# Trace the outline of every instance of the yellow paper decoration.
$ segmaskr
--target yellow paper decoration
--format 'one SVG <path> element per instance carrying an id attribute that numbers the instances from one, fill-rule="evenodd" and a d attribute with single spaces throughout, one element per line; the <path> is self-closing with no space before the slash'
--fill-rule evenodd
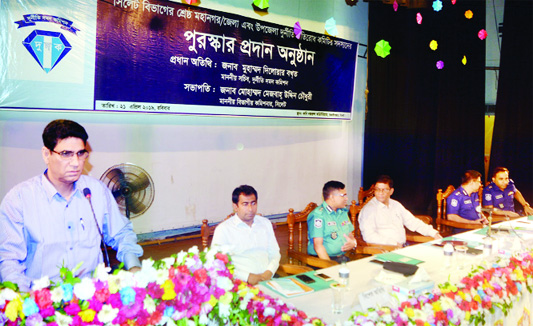
<path id="1" fill-rule="evenodd" d="M 438 44 L 437 41 L 433 40 L 432 40 L 429 45 L 430 49 L 434 51 L 438 48 Z"/>
<path id="2" fill-rule="evenodd" d="M 467 61 L 466 56 L 463 56 L 462 62 L 464 66 L 465 64 L 466 66 Z"/>
<path id="3" fill-rule="evenodd" d="M 465 13 L 465 17 L 468 19 L 471 19 L 473 16 L 473 12 L 471 10 L 467 10 Z"/>

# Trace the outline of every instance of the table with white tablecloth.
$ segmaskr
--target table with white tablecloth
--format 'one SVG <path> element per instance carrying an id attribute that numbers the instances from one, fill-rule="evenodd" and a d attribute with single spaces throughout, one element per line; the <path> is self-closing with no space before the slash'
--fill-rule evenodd
<path id="1" fill-rule="evenodd" d="M 332 299 L 332 291 L 328 289 L 317 291 L 303 295 L 287 298 L 280 295 L 263 284 L 260 285 L 260 289 L 270 295 L 281 298 L 285 302 L 290 303 L 310 316 L 320 318 L 328 324 L 338 324 L 348 320 L 353 313 L 362 309 L 358 294 L 372 290 L 381 286 L 390 290 L 389 286 L 375 280 L 376 276 L 383 270 L 383 265 L 373 262 L 374 256 L 349 262 L 346 266 L 350 269 L 349 288 L 344 299 L 344 308 L 342 314 L 333 314 L 331 307 Z M 443 254 L 443 247 L 433 245 L 442 241 L 437 240 L 430 242 L 406 247 L 395 251 L 394 253 L 424 261 L 417 265 L 424 269 L 437 285 L 448 281 L 459 285 L 460 280 L 470 272 L 472 265 L 478 264 L 487 257 L 482 254 L 476 255 L 467 255 L 468 259 L 460 262 L 462 266 L 455 260 L 448 266 Z M 533 222 L 527 218 L 520 219 L 508 222 L 504 222 L 493 226 L 509 229 L 498 232 L 493 231 L 494 255 L 488 258 L 495 260 L 497 255 L 509 255 L 511 250 L 533 248 Z M 517 319 L 522 318 L 524 310 L 529 319 L 529 312 L 532 308 L 533 296 L 526 291 L 520 302 L 516 302 L 513 308 L 521 313 L 510 313 L 504 320 L 503 325 L 518 325 Z M 455 235 L 454 239 L 467 241 L 471 244 L 478 243 L 481 250 L 485 236 L 484 231 L 475 230 Z M 338 281 L 340 264 L 319 271 Z M 493 324 L 495 320 L 502 320 L 503 313 L 496 311 L 493 320 L 487 318 L 487 324 Z"/>

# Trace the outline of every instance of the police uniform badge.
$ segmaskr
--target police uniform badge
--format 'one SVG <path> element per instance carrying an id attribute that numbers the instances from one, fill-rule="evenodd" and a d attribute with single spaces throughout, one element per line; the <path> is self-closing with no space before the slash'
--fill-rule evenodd
<path id="1" fill-rule="evenodd" d="M 492 199 L 492 198 L 491 194 L 487 193 L 486 195 L 485 193 L 485 200 L 487 201 L 491 201 Z"/>
<path id="2" fill-rule="evenodd" d="M 331 237 L 333 240 L 337 239 L 338 235 L 336 231 L 335 231 L 331 233 Z"/>
<path id="3" fill-rule="evenodd" d="M 455 199 L 452 199 L 451 204 L 451 206 L 456 207 L 457 207 L 458 203 L 459 202 Z"/>
<path id="4" fill-rule="evenodd" d="M 321 219 L 315 219 L 314 224 L 315 227 L 318 228 L 322 228 L 323 222 Z"/>

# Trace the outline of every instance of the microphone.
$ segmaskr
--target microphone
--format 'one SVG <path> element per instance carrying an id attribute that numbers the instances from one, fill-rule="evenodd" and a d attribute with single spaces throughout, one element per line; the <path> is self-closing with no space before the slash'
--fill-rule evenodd
<path id="1" fill-rule="evenodd" d="M 89 202 L 93 217 L 98 231 L 101 238 L 101 242 L 103 246 L 105 254 L 106 261 L 106 265 L 107 267 L 111 267 L 107 249 L 107 247 L 104 240 L 103 234 L 98 224 L 94 210 L 91 200 L 91 193 L 90 189 L 86 187 L 86 188 L 83 189 L 83 193 L 85 197 Z"/>

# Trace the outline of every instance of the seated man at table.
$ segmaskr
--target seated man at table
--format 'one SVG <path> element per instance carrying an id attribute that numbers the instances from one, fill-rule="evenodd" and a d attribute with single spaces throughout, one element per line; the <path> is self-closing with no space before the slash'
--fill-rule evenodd
<path id="1" fill-rule="evenodd" d="M 328 181 L 323 188 L 323 194 L 324 202 L 310 213 L 307 220 L 308 230 L 308 253 L 323 259 L 341 262 L 349 260 L 344 253 L 356 247 L 357 243 L 352 232 L 354 228 L 348 216 L 348 211 L 346 207 L 348 199 L 344 184 L 338 181 Z"/>
<path id="2" fill-rule="evenodd" d="M 481 208 L 478 191 L 481 186 L 481 175 L 478 171 L 472 170 L 468 170 L 463 174 L 461 186 L 452 193 L 447 199 L 447 218 L 452 221 L 467 223 L 473 223 L 488 224 L 487 220 L 481 213 Z"/>
<path id="3" fill-rule="evenodd" d="M 417 218 L 410 212 L 399 202 L 390 198 L 394 191 L 393 185 L 393 181 L 388 175 L 381 175 L 377 180 L 374 186 L 374 196 L 362 209 L 359 215 L 359 225 L 364 241 L 370 243 L 403 246 L 406 242 L 406 235 L 404 226 L 410 230 L 418 233 L 438 239 L 442 238 L 436 229 Z"/>
<path id="4" fill-rule="evenodd" d="M 483 189 L 483 207 L 489 208 L 493 208 L 492 214 L 496 215 L 512 217 L 518 217 L 521 215 L 515 211 L 514 200 L 515 199 L 523 206 L 525 215 L 529 215 L 533 214 L 533 210 L 528 202 L 524 198 L 520 191 L 516 188 L 513 180 L 509 179 L 509 170 L 504 167 L 498 167 L 494 169 L 491 183 L 487 187 Z"/>
<path id="5" fill-rule="evenodd" d="M 212 242 L 212 246 L 219 246 L 222 251 L 226 252 L 231 256 L 235 269 L 234 276 L 253 285 L 265 280 L 269 280 L 277 270 L 281 256 L 279 246 L 275 237 L 272 224 L 267 218 L 257 215 L 257 193 L 255 189 L 248 185 L 242 185 L 234 190 L 232 196 L 233 207 L 235 214 L 217 226 L 215 230 Z"/>

